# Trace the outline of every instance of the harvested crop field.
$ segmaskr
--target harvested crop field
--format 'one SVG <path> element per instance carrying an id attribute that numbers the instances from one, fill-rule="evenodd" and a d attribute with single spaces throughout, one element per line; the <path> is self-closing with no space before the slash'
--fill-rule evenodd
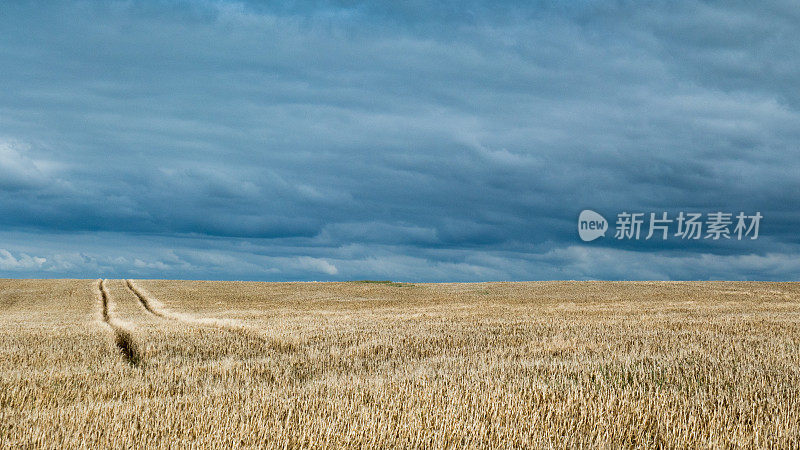
<path id="1" fill-rule="evenodd" d="M 145 280 L 0 280 L 0 447 L 303 447 L 638 447 L 800 447 L 800 283 L 704 282 L 562 282 L 419 284 L 378 282 L 302 283 L 206 282 Z"/>

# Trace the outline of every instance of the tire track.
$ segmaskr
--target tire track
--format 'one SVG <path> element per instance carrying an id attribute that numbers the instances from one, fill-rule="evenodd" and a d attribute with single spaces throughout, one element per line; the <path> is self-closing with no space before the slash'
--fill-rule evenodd
<path id="1" fill-rule="evenodd" d="M 245 326 L 232 319 L 225 320 L 209 318 L 197 318 L 188 314 L 176 313 L 169 310 L 159 301 L 151 295 L 134 284 L 133 280 L 127 278 L 126 283 L 128 288 L 138 299 L 144 309 L 153 315 L 166 319 L 173 320 L 193 325 L 219 328 L 229 330 L 240 331 L 245 329 Z"/>
<path id="2" fill-rule="evenodd" d="M 198 318 L 188 314 L 176 313 L 169 310 L 158 300 L 135 284 L 132 279 L 126 279 L 126 286 L 138 299 L 144 309 L 153 315 L 164 319 L 176 321 L 188 325 L 218 329 L 227 332 L 234 333 L 249 340 L 255 340 L 261 345 L 283 353 L 295 351 L 299 347 L 296 343 L 272 336 L 268 336 L 261 330 L 252 328 L 234 319 Z"/>
<path id="3" fill-rule="evenodd" d="M 141 355 L 135 342 L 129 330 L 112 317 L 110 311 L 110 295 L 105 286 L 105 280 L 101 279 L 98 283 L 98 288 L 103 322 L 114 332 L 115 338 L 115 344 L 126 362 L 133 366 L 138 366 L 141 361 Z"/>
<path id="4" fill-rule="evenodd" d="M 136 287 L 130 279 L 126 279 L 126 285 L 128 288 L 137 298 L 146 311 L 158 317 L 176 320 L 180 320 L 180 319 L 163 311 L 160 303 L 150 299 L 146 294 Z M 159 303 L 159 305 L 155 307 L 154 303 Z"/>

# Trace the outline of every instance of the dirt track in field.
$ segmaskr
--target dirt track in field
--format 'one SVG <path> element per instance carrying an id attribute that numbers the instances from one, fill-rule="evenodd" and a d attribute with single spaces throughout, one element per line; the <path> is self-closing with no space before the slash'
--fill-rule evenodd
<path id="1" fill-rule="evenodd" d="M 115 336 L 115 344 L 120 351 L 125 361 L 134 366 L 138 366 L 141 361 L 141 355 L 130 331 L 111 316 L 111 300 L 110 295 L 105 286 L 105 280 L 98 281 L 98 288 L 101 305 L 101 310 L 103 321 L 113 332 Z"/>

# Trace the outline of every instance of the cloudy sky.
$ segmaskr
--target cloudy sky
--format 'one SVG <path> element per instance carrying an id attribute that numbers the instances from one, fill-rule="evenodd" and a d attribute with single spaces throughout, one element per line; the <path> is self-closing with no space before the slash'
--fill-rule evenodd
<path id="1" fill-rule="evenodd" d="M 800 11 L 793 2 L 650 2 L 645 9 L 631 2 L 521 2 L 525 6 L 486 1 L 422 2 L 287 2 L 279 5 L 228 1 L 182 2 L 57 2 L 42 4 L 12 1 L 0 3 L 0 277 L 114 277 L 195 279 L 464 281 L 562 279 L 800 279 Z M 762 213 L 758 239 L 678 239 L 630 239 L 613 239 L 618 212 Z M 577 216 L 585 208 L 602 213 L 612 229 L 603 238 L 584 243 L 577 233 Z"/>

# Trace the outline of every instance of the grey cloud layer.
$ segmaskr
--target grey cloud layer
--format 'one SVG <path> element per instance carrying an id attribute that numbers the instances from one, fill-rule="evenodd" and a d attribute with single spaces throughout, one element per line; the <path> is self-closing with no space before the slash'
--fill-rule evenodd
<path id="1" fill-rule="evenodd" d="M 1 5 L 0 80 L 0 227 L 25 241 L 0 240 L 0 271 L 89 277 L 101 272 L 147 276 L 278 279 L 398 278 L 436 280 L 567 278 L 797 278 L 790 262 L 798 248 L 800 174 L 799 45 L 794 38 L 800 19 L 790 4 L 664 2 L 640 10 L 623 3 L 591 2 L 562 5 L 546 2 L 530 7 L 479 2 L 400 8 L 394 2 L 268 6 L 233 2 L 111 4 L 64 2 L 45 9 L 19 4 Z M 760 241 L 744 243 L 579 243 L 575 231 L 576 214 L 585 207 L 609 214 L 622 210 L 761 211 L 765 218 Z M 115 236 L 85 249 L 58 244 L 60 234 L 79 242 L 92 235 Z"/>

